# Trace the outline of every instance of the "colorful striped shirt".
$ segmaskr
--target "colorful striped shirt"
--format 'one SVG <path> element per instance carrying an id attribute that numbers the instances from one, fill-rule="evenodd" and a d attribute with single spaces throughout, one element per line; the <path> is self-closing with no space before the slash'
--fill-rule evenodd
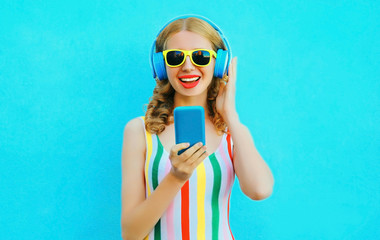
<path id="1" fill-rule="evenodd" d="M 234 239 L 229 224 L 229 204 L 231 191 L 235 176 L 232 159 L 232 140 L 230 135 L 225 133 L 216 151 L 207 157 L 194 171 L 190 179 L 186 182 L 147 237 L 144 239 L 151 240 L 188 240 L 192 239 L 205 240 Z M 169 172 L 171 168 L 171 163 L 169 158 L 169 154 L 164 148 L 158 136 L 146 131 L 146 145 L 145 176 L 146 198 L 155 190 L 162 180 Z"/>

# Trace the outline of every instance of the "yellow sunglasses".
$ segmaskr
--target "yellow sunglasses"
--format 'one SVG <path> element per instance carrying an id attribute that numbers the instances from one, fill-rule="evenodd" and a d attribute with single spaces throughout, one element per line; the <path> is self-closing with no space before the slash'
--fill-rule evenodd
<path id="1" fill-rule="evenodd" d="M 195 65 L 200 67 L 204 67 L 209 65 L 212 57 L 217 57 L 217 55 L 215 51 L 206 49 L 184 50 L 178 49 L 171 49 L 163 51 L 163 55 L 166 63 L 169 67 L 177 67 L 183 64 L 184 63 L 187 56 L 190 56 L 191 62 Z"/>

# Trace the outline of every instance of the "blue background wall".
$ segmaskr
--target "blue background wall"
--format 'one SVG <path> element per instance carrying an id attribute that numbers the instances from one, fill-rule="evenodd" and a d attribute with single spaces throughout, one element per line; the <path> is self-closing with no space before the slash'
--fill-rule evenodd
<path id="1" fill-rule="evenodd" d="M 148 59 L 152 42 L 158 31 L 168 20 L 185 13 L 194 13 L 206 16 L 222 28 L 231 45 L 234 56 L 238 56 L 237 105 L 241 120 L 250 128 L 258 149 L 273 171 L 276 181 L 273 196 L 261 202 L 249 201 L 235 183 L 231 200 L 231 227 L 237 239 L 378 239 L 380 232 L 380 126 L 379 21 L 380 5 L 378 1 L 169 1 L 157 1 L 21 1 L 1 0 L 0 5 L 0 232 L 1 239 L 120 239 L 121 144 L 124 125 L 132 118 L 144 114 L 143 104 L 147 103 L 154 86 Z"/>

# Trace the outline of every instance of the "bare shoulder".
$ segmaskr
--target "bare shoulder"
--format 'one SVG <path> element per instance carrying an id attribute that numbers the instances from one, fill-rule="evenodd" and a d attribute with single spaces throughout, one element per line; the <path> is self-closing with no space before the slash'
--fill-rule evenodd
<path id="1" fill-rule="evenodd" d="M 144 133 L 143 125 L 142 120 L 140 117 L 138 117 L 131 119 L 125 126 L 124 130 L 124 134 L 127 133 L 134 135 L 136 134 L 140 134 Z"/>
<path id="2" fill-rule="evenodd" d="M 140 117 L 138 117 L 131 120 L 126 124 L 124 128 L 124 132 L 123 149 L 133 150 L 138 152 L 140 153 L 145 151 L 145 132 L 142 120 Z"/>

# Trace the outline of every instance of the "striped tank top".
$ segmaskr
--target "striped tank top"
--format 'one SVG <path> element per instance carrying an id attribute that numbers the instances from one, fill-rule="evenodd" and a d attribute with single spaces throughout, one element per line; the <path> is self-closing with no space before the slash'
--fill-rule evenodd
<path id="1" fill-rule="evenodd" d="M 230 228 L 229 219 L 229 204 L 231 191 L 235 176 L 232 159 L 232 140 L 230 134 L 224 134 L 222 139 L 216 151 L 208 156 L 194 171 L 192 175 L 179 192 L 146 238 L 146 240 L 188 240 L 192 239 L 205 240 L 234 239 Z M 164 148 L 157 135 L 145 131 L 146 135 L 146 156 L 144 174 L 145 172 L 145 188 L 147 197 L 155 190 L 162 180 L 169 172 L 171 168 L 171 163 L 169 158 L 169 154 Z M 142 117 L 144 128 L 145 130 L 144 117 Z"/>

